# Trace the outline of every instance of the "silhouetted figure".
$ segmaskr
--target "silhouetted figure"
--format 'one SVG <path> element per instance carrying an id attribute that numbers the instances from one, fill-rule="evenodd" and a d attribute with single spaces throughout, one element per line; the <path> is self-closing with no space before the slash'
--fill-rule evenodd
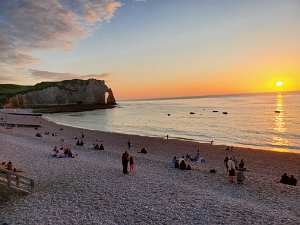
<path id="1" fill-rule="evenodd" d="M 180 167 L 179 160 L 176 160 L 175 163 L 175 168 L 179 168 Z"/>
<path id="2" fill-rule="evenodd" d="M 85 136 L 83 131 L 81 135 L 83 139 Z"/>
<path id="3" fill-rule="evenodd" d="M 280 183 L 287 184 L 291 183 L 290 182 L 290 180 L 289 175 L 288 177 L 286 173 L 285 172 L 282 176 L 281 181 L 280 179 Z"/>
<path id="4" fill-rule="evenodd" d="M 242 184 L 245 178 L 244 175 L 243 171 L 239 170 L 237 172 L 237 182 L 238 184 Z"/>
<path id="5" fill-rule="evenodd" d="M 186 166 L 185 160 L 182 160 L 180 164 L 180 169 L 182 170 L 186 170 L 187 168 L 187 164 Z"/>
<path id="6" fill-rule="evenodd" d="M 175 155 L 172 160 L 172 166 L 173 164 L 175 168 L 175 164 L 177 160 L 177 157 Z"/>
<path id="7" fill-rule="evenodd" d="M 292 175 L 291 176 L 289 182 L 290 185 L 292 185 L 296 186 L 297 185 L 297 181 L 295 177 Z"/>
<path id="8" fill-rule="evenodd" d="M 104 150 L 104 147 L 102 143 L 100 146 L 100 150 Z"/>
<path id="9" fill-rule="evenodd" d="M 125 151 L 122 156 L 123 173 L 124 174 L 128 174 L 128 169 L 129 155 L 127 151 Z"/>
<path id="10" fill-rule="evenodd" d="M 240 164 L 239 162 L 239 166 L 238 170 L 242 171 L 246 171 L 246 168 L 244 168 L 244 164 L 245 166 L 244 161 L 242 158 Z"/>
<path id="11" fill-rule="evenodd" d="M 228 167 L 227 163 L 229 159 L 229 157 L 227 155 L 224 160 L 224 164 L 226 168 L 228 174 Z"/>
<path id="12" fill-rule="evenodd" d="M 130 173 L 133 174 L 134 174 L 134 163 L 133 158 L 131 155 L 129 160 L 130 168 Z"/>
<path id="13" fill-rule="evenodd" d="M 129 140 L 127 144 L 128 144 L 128 149 L 130 149 L 132 145 L 131 141 Z"/>
<path id="14" fill-rule="evenodd" d="M 144 148 L 142 148 L 141 151 L 142 154 L 147 154 L 147 150 Z"/>

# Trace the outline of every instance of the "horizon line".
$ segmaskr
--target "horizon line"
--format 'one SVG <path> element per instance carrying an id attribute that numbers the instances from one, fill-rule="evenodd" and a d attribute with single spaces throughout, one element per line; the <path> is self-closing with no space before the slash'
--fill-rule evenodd
<path id="1" fill-rule="evenodd" d="M 216 94 L 202 95 L 184 96 L 166 97 L 147 98 L 133 99 L 129 99 L 119 100 L 122 101 L 142 101 L 161 100 L 167 100 L 186 99 L 201 98 L 220 97 L 225 97 L 247 95 L 266 95 L 282 93 L 295 93 L 300 92 L 300 90 L 296 90 L 292 91 L 282 91 L 264 92 L 258 92 L 242 93 L 224 94 Z"/>

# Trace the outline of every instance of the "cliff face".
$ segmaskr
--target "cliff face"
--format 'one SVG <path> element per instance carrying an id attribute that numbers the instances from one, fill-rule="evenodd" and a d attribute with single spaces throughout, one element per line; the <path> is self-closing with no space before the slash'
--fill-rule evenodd
<path id="1" fill-rule="evenodd" d="M 10 98 L 4 106 L 4 107 L 9 108 L 30 108 L 47 107 L 61 105 L 72 105 L 77 104 L 81 105 L 90 104 L 103 104 L 112 105 L 116 104 L 115 98 L 114 98 L 112 90 L 106 86 L 104 81 L 100 80 L 90 79 L 88 80 L 70 80 L 59 82 L 54 83 L 48 87 L 40 90 L 31 91 L 24 94 L 18 94 Z"/>

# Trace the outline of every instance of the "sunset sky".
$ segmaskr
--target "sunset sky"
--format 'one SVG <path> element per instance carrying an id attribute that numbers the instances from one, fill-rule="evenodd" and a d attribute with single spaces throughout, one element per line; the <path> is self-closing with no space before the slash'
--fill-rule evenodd
<path id="1" fill-rule="evenodd" d="M 300 90 L 300 0 L 253 0 L 249 1 L 227 0 L 125 0 L 118 1 L 108 0 L 46 0 L 42 1 L 30 0 L 0 0 L 0 83 L 34 84 L 43 81 L 54 81 L 77 78 L 86 79 L 92 77 L 106 80 L 107 85 L 112 88 L 117 100 L 130 99 L 239 93 Z M 284 82 L 282 87 L 275 86 L 278 81 Z"/>

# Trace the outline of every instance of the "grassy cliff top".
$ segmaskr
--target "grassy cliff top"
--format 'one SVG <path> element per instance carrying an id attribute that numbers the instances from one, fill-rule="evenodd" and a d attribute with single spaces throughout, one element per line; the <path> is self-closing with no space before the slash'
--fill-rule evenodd
<path id="1" fill-rule="evenodd" d="M 55 86 L 58 85 L 59 82 L 41 82 L 43 83 L 39 83 L 33 86 L 27 86 L 12 84 L 0 84 L 0 94 L 15 95 L 15 94 L 24 93 L 31 91 L 40 90 L 47 88 L 51 86 Z"/>

